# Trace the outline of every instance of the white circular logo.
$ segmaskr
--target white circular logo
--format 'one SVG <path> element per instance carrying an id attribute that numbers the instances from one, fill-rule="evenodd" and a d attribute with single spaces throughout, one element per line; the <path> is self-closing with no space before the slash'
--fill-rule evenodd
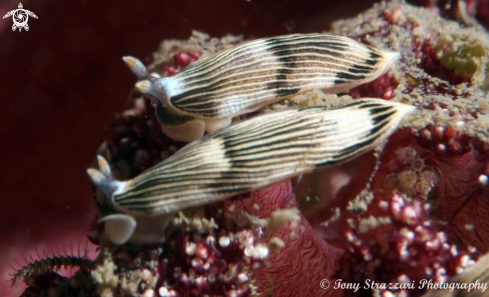
<path id="1" fill-rule="evenodd" d="M 13 17 L 13 21 L 17 27 L 24 27 L 28 20 L 28 16 L 24 9 L 18 9 L 14 12 Z"/>
<path id="2" fill-rule="evenodd" d="M 329 288 L 330 284 L 329 280 L 327 279 L 322 279 L 320 282 L 320 286 L 322 289 L 326 289 Z"/>

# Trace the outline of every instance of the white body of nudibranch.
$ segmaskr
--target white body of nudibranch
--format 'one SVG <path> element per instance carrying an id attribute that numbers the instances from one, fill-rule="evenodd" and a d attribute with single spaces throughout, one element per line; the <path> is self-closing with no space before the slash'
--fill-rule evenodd
<path id="1" fill-rule="evenodd" d="M 189 144 L 167 159 L 128 181 L 119 181 L 114 178 L 105 159 L 99 156 L 99 169 L 88 169 L 88 173 L 93 182 L 102 189 L 106 196 L 108 205 L 113 209 L 114 214 L 105 216 L 100 220 L 106 222 L 105 230 L 112 242 L 120 244 L 129 240 L 137 242 L 153 242 L 163 240 L 166 223 L 171 214 L 187 208 L 200 206 L 271 185 L 284 180 L 349 160 L 379 145 L 394 131 L 402 118 L 415 107 L 378 99 L 360 99 L 332 109 L 324 107 L 312 107 L 269 113 L 249 119 L 225 129 L 211 133 Z"/>
<path id="2" fill-rule="evenodd" d="M 189 142 L 201 138 L 205 132 L 213 132 L 229 126 L 233 117 L 256 110 L 261 107 L 287 98 L 294 95 L 317 89 L 330 93 L 343 92 L 361 84 L 372 81 L 385 72 L 399 54 L 376 49 L 357 42 L 351 38 L 321 34 L 296 34 L 260 39 L 241 44 L 195 62 L 179 73 L 170 77 L 158 78 L 150 75 L 142 63 L 134 57 L 123 57 L 129 68 L 142 80 L 135 86 L 143 93 L 152 95 L 157 101 L 156 114 L 164 133 L 174 140 Z"/>

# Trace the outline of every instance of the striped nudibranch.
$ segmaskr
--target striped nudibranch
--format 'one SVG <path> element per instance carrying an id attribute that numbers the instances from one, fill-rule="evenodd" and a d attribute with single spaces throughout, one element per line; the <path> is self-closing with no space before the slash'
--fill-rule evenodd
<path id="1" fill-rule="evenodd" d="M 195 62 L 179 73 L 170 77 L 158 78 L 150 75 L 142 63 L 134 57 L 124 57 L 123 59 L 132 71 L 142 80 L 136 86 L 140 92 L 152 95 L 157 103 L 156 114 L 164 133 L 175 140 L 190 142 L 203 136 L 204 131 L 212 132 L 229 126 L 233 117 L 256 110 L 261 107 L 287 98 L 291 96 L 317 89 L 321 89 L 328 93 L 339 93 L 375 79 L 386 71 L 399 54 L 376 49 L 357 42 L 351 38 L 321 34 L 295 34 L 261 39 L 241 44 Z"/>
<path id="2" fill-rule="evenodd" d="M 360 99 L 332 109 L 324 107 L 311 107 L 268 113 L 242 122 L 223 130 L 217 131 L 189 144 L 167 159 L 128 181 L 118 181 L 112 176 L 110 168 L 104 158 L 99 156 L 99 169 L 87 169 L 88 173 L 93 182 L 103 190 L 107 198 L 108 204 L 118 213 L 103 219 L 107 221 L 117 219 L 117 224 L 110 225 L 109 229 L 126 227 L 132 230 L 122 241 L 127 240 L 139 223 L 137 218 L 143 218 L 163 216 L 186 208 L 199 206 L 264 187 L 296 176 L 351 159 L 377 146 L 393 132 L 404 115 L 411 111 L 414 107 L 378 99 Z M 144 225 L 155 226 L 154 221 L 145 221 Z"/>

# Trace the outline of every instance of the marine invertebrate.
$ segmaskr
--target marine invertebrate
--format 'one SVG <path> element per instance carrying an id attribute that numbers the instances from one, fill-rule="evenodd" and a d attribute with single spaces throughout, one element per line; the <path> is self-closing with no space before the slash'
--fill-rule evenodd
<path id="1" fill-rule="evenodd" d="M 53 295 L 69 294 L 76 291 L 80 294 L 92 294 L 93 284 L 89 271 L 95 267 L 95 262 L 87 257 L 89 251 L 86 246 L 82 254 L 78 248 L 78 254 L 74 254 L 72 245 L 71 254 L 64 252 L 64 254 L 58 252 L 52 256 L 47 256 L 41 257 L 36 247 L 37 260 L 30 256 L 31 263 L 27 259 L 23 255 L 26 265 L 17 264 L 21 267 L 17 269 L 12 267 L 15 271 L 11 276 L 12 287 L 16 287 L 20 280 L 23 280 L 28 286 L 23 296 L 42 296 L 47 292 Z M 61 269 L 75 271 L 68 277 L 58 274 Z"/>
<path id="2" fill-rule="evenodd" d="M 93 182 L 104 191 L 109 205 L 118 213 L 104 216 L 101 220 L 106 222 L 106 231 L 113 242 L 118 244 L 125 243 L 131 236 L 136 236 L 138 241 L 158 242 L 162 240 L 162 235 L 154 236 L 164 231 L 166 225 L 164 217 L 142 218 L 140 216 L 158 216 L 170 214 L 180 210 L 210 203 L 267 186 L 282 180 L 346 161 L 379 145 L 395 128 L 405 114 L 413 110 L 410 106 L 373 99 L 362 99 L 330 109 L 323 107 L 313 107 L 269 113 L 240 123 L 225 130 L 212 133 L 182 148 L 178 153 L 153 167 L 132 180 L 123 182 L 115 180 L 107 163 L 101 156 L 98 161 L 99 169 L 88 169 L 87 171 Z M 154 238 L 140 238 L 143 232 L 153 234 Z M 161 232 L 157 232 L 153 227 L 157 221 L 160 225 Z M 141 224 L 149 224 L 149 227 L 140 227 Z"/>
<path id="3" fill-rule="evenodd" d="M 285 99 L 295 94 L 300 94 L 316 89 L 321 89 L 331 93 L 338 93 L 372 80 L 386 71 L 399 54 L 375 49 L 356 42 L 348 38 L 321 34 L 295 34 L 254 40 L 201 59 L 191 65 L 183 71 L 173 76 L 161 78 L 150 75 L 144 65 L 138 60 L 132 57 L 123 57 L 126 64 L 142 81 L 136 85 L 140 92 L 152 95 L 156 100 L 156 114 L 163 131 L 173 139 L 181 141 L 192 141 L 202 137 L 204 131 L 212 132 L 229 126 L 233 117 L 254 111 L 265 105 Z"/>
<path id="4" fill-rule="evenodd" d="M 51 257 L 47 257 L 41 258 L 38 254 L 38 260 L 31 258 L 32 262 L 28 263 L 29 264 L 23 266 L 19 269 L 14 269 L 17 273 L 12 274 L 12 286 L 16 286 L 20 279 L 30 276 L 34 274 L 41 274 L 48 273 L 55 270 L 59 270 L 61 267 L 68 268 L 80 268 L 89 269 L 93 264 L 92 260 L 89 259 L 84 256 L 64 255 L 55 256 Z"/>

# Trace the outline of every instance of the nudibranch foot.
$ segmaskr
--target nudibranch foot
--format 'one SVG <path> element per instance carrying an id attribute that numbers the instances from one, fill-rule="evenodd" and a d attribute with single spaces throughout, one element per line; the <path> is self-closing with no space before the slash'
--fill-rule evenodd
<path id="1" fill-rule="evenodd" d="M 169 137 L 176 141 L 191 142 L 202 137 L 206 131 L 209 132 L 214 132 L 208 130 L 208 127 L 205 122 L 199 119 L 191 120 L 178 125 L 169 125 L 159 122 L 163 132 Z"/>
<path id="2" fill-rule="evenodd" d="M 226 118 L 223 118 L 216 120 L 211 119 L 207 120 L 205 120 L 205 131 L 209 133 L 211 133 L 225 128 L 231 125 L 232 121 L 232 118 L 230 117 Z"/>
<path id="3" fill-rule="evenodd" d="M 136 228 L 137 224 L 136 220 L 132 217 L 128 215 L 124 214 L 113 214 L 102 217 L 98 222 L 99 223 L 105 222 L 104 230 L 106 235 L 111 242 L 117 245 L 123 244 L 127 242 L 131 237 L 133 235 Z"/>
<path id="4" fill-rule="evenodd" d="M 127 242 L 138 244 L 157 243 L 163 242 L 165 239 L 165 233 L 167 225 L 172 215 L 146 216 L 135 216 L 119 213 L 107 215 L 99 219 L 99 223 L 105 222 L 104 233 L 107 238 L 114 244 L 119 245 L 125 244 Z"/>

